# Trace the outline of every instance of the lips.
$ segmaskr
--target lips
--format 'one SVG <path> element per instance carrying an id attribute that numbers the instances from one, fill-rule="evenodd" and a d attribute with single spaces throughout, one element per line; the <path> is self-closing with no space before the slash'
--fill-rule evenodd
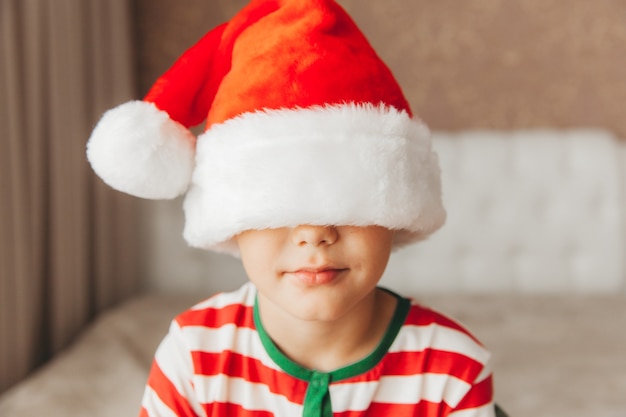
<path id="1" fill-rule="evenodd" d="M 287 273 L 295 278 L 300 282 L 306 285 L 322 285 L 334 282 L 344 272 L 348 269 L 329 267 L 324 267 L 322 268 L 301 268 Z"/>

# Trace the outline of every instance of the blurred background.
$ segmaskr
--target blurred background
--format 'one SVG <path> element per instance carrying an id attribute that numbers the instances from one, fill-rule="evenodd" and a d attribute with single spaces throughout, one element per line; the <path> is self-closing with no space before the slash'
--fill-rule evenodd
<path id="1" fill-rule="evenodd" d="M 591 311 L 576 309 L 587 301 L 610 321 L 599 346 L 612 358 L 626 356 L 626 341 L 616 338 L 626 323 L 624 173 L 626 129 L 626 2 L 619 0 L 438 0 L 387 0 L 383 1 L 339 0 L 398 79 L 415 113 L 431 127 L 441 156 L 450 221 L 441 234 L 411 250 L 394 255 L 385 284 L 413 295 L 432 294 L 434 304 L 454 294 L 459 314 L 472 321 L 470 300 L 491 305 L 480 317 L 489 323 L 515 306 L 528 315 L 534 311 L 555 320 L 582 319 Z M 246 280 L 238 260 L 186 247 L 181 235 L 184 220 L 181 200 L 148 203 L 110 190 L 93 174 L 85 158 L 85 143 L 103 111 L 145 94 L 155 79 L 208 30 L 233 16 L 248 1 L 238 0 L 54 0 L 0 0 L 0 273 L 0 393 L 10 389 L 63 352 L 103 313 L 148 293 L 202 296 L 237 287 Z M 613 377 L 598 373 L 614 392 L 626 393 L 626 363 L 612 364 Z M 614 411 L 585 415 L 626 416 L 626 407 L 615 395 L 600 399 Z M 577 329 L 574 322 L 555 322 L 555 328 Z M 513 323 L 496 321 L 497 329 L 510 329 Z M 511 376 L 509 387 L 523 388 Z M 576 376 L 579 357 L 569 369 Z M 595 346 L 584 352 L 599 355 Z M 565 303 L 560 317 L 557 301 Z"/>

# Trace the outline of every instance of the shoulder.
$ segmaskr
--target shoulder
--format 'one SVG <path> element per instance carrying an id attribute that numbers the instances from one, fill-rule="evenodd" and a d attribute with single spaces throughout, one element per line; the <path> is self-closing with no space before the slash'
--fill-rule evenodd
<path id="1" fill-rule="evenodd" d="M 433 358 L 446 358 L 444 362 L 454 366 L 461 362 L 478 373 L 488 364 L 491 354 L 483 344 L 464 326 L 454 319 L 440 312 L 420 304 L 410 299 L 410 307 L 402 327 L 391 349 L 400 352 L 412 352 L 420 355 L 425 354 Z"/>
<path id="2" fill-rule="evenodd" d="M 256 289 L 251 283 L 247 283 L 238 289 L 232 292 L 219 293 L 205 300 L 198 303 L 192 307 L 178 315 L 174 320 L 174 324 L 183 329 L 187 327 L 192 327 L 219 328 L 224 326 L 233 325 L 240 327 L 253 327 L 253 308 L 256 296 Z"/>
<path id="3" fill-rule="evenodd" d="M 416 326 L 423 329 L 428 327 L 432 330 L 439 329 L 456 332 L 465 336 L 471 339 L 477 344 L 482 345 L 478 338 L 471 333 L 467 328 L 455 319 L 448 316 L 441 312 L 419 303 L 414 300 L 410 300 L 410 308 L 405 321 L 405 325 L 410 326 Z"/>
<path id="4" fill-rule="evenodd" d="M 438 404 L 443 402 L 454 408 L 458 406 L 472 392 L 474 386 L 479 386 L 482 401 L 490 397 L 491 372 L 490 367 L 490 353 L 472 333 L 457 321 L 440 312 L 410 300 L 406 301 L 408 310 L 401 327 L 381 364 L 381 381 L 389 385 L 392 392 L 406 394 L 406 398 L 413 398 L 417 404 Z"/>

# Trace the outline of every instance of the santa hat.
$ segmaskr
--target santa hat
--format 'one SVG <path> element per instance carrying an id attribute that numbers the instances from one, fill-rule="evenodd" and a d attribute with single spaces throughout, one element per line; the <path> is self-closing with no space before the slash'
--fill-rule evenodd
<path id="1" fill-rule="evenodd" d="M 437 157 L 432 150 L 428 128 L 413 115 L 395 78 L 345 11 L 332 0 L 254 0 L 228 22 L 210 31 L 182 56 L 154 85 L 143 100 L 126 103 L 106 112 L 95 128 L 88 143 L 87 156 L 94 170 L 109 186 L 136 196 L 154 199 L 169 199 L 185 194 L 185 238 L 189 245 L 237 254 L 232 237 L 245 230 L 295 226 L 302 224 L 329 225 L 378 225 L 397 230 L 395 246 L 422 239 L 440 227 L 446 218 L 441 199 L 440 174 Z M 206 130 L 196 139 L 188 129 L 206 120 Z"/>

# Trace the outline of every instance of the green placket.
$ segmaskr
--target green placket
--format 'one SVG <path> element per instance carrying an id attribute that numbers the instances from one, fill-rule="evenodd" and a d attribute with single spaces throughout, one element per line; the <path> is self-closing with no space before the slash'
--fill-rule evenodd
<path id="1" fill-rule="evenodd" d="M 386 290 L 398 298 L 398 303 L 392 320 L 383 338 L 375 350 L 365 358 L 355 363 L 331 372 L 321 372 L 304 368 L 284 355 L 267 334 L 261 322 L 257 299 L 254 306 L 254 322 L 262 343 L 267 353 L 282 370 L 294 377 L 309 382 L 303 405 L 303 417 L 332 417 L 332 407 L 329 387 L 331 383 L 358 375 L 368 371 L 378 364 L 387 352 L 403 324 L 410 308 L 410 301 L 390 291 Z"/>
<path id="2" fill-rule="evenodd" d="M 313 371 L 310 376 L 309 384 L 305 398 L 303 410 L 303 417 L 332 417 L 332 408 L 329 390 L 329 386 L 331 379 L 330 373 L 328 373 Z"/>

